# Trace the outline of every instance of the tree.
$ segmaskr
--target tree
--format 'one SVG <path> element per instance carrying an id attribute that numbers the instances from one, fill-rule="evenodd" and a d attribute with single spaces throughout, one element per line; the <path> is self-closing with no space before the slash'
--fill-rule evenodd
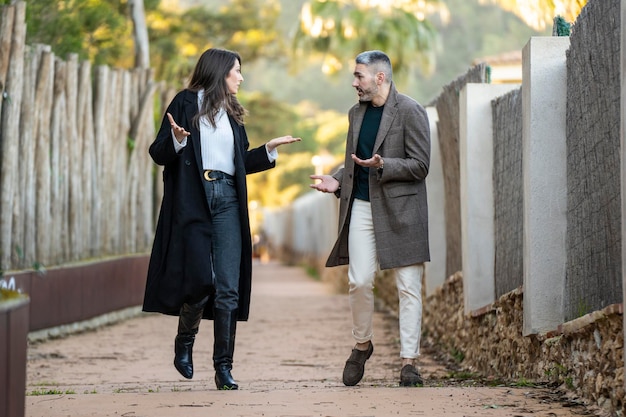
<path id="1" fill-rule="evenodd" d="M 496 4 L 506 10 L 514 12 L 529 25 L 537 30 L 543 30 L 547 24 L 550 24 L 557 15 L 562 16 L 567 22 L 573 22 L 587 2 L 587 0 L 481 0 L 482 3 L 491 3 Z"/>
<path id="2" fill-rule="evenodd" d="M 149 28 L 151 51 L 151 59 L 158 78 L 166 79 L 172 82 L 181 83 L 191 72 L 200 54 L 209 47 L 218 47 L 235 50 L 241 54 L 244 68 L 247 62 L 263 57 L 274 57 L 282 55 L 284 50 L 281 36 L 276 27 L 276 21 L 280 12 L 280 6 L 274 1 L 248 0 L 230 0 L 227 6 L 208 8 L 204 6 L 190 8 L 181 12 L 161 9 L 155 11 L 149 15 Z"/>
<path id="3" fill-rule="evenodd" d="M 148 33 L 145 16 L 144 5 L 143 0 L 128 0 L 128 4 L 133 25 L 134 42 L 135 50 L 135 62 L 134 66 L 138 68 L 149 68 L 150 64 L 149 53 L 149 44 Z"/>
<path id="4" fill-rule="evenodd" d="M 51 46 L 56 55 L 63 57 L 69 53 L 77 53 L 80 60 L 89 60 L 95 65 L 106 65 L 124 68 L 154 66 L 156 79 L 165 79 L 178 86 L 189 74 L 203 50 L 214 45 L 239 51 L 246 62 L 257 59 L 261 56 L 275 56 L 284 55 L 283 39 L 275 27 L 280 8 L 276 0 L 231 0 L 224 6 L 209 8 L 204 6 L 188 9 L 165 10 L 158 0 L 29 0 L 26 8 L 27 44 L 41 43 Z M 0 4 L 8 4 L 13 0 L 0 0 Z M 134 50 L 136 54 L 129 54 L 128 50 Z"/>
<path id="5" fill-rule="evenodd" d="M 340 70 L 345 57 L 352 57 L 364 50 L 379 49 L 389 54 L 395 74 L 404 75 L 415 65 L 425 74 L 429 74 L 434 67 L 434 53 L 436 46 L 437 34 L 425 16 L 426 12 L 440 6 L 445 7 L 436 0 L 427 1 L 407 0 L 394 0 L 385 2 L 370 0 L 314 0 L 304 4 L 300 17 L 300 25 L 294 37 L 293 50 L 297 57 L 302 58 L 305 54 L 318 53 L 324 57 L 323 71 L 332 75 Z"/>
<path id="6" fill-rule="evenodd" d="M 95 65 L 124 62 L 130 45 L 130 30 L 125 11 L 127 6 L 119 0 L 96 1 L 88 0 L 29 0 L 26 9 L 27 37 L 27 44 L 41 43 L 51 46 L 56 55 L 63 57 L 69 53 L 78 53 L 80 60 L 89 60 Z M 3 4 L 10 3 L 10 0 L 2 0 Z"/>
<path id="7" fill-rule="evenodd" d="M 246 119 L 246 128 L 251 147 L 259 146 L 271 138 L 288 134 L 303 138 L 302 142 L 295 143 L 279 150 L 279 162 L 274 169 L 247 176 L 249 201 L 255 201 L 263 207 L 274 207 L 281 206 L 310 190 L 309 185 L 311 181 L 309 176 L 315 170 L 312 161 L 314 155 L 324 153 L 342 156 L 348 127 L 347 120 L 344 113 L 320 110 L 314 103 L 304 102 L 297 106 L 292 106 L 275 100 L 267 94 L 239 92 L 238 97 L 250 114 Z M 334 167 L 330 164 L 325 167 L 329 170 Z"/>

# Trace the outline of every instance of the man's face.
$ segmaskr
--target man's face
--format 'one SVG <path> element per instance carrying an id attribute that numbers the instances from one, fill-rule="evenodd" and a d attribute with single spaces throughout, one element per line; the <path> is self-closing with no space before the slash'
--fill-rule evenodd
<path id="1" fill-rule="evenodd" d="M 352 85 L 356 90 L 360 101 L 371 101 L 378 93 L 379 87 L 376 81 L 376 76 L 369 67 L 363 64 L 357 64 L 354 71 L 354 78 Z"/>

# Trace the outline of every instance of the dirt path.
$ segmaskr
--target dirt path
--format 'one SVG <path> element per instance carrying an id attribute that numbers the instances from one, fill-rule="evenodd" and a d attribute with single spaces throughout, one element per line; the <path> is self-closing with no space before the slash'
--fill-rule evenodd
<path id="1" fill-rule="evenodd" d="M 426 380 L 425 388 L 400 388 L 398 382 L 400 369 L 397 320 L 380 312 L 375 317 L 375 352 L 367 364 L 364 380 L 357 387 L 345 387 L 341 381 L 342 368 L 354 343 L 350 335 L 350 320 L 347 296 L 334 294 L 331 286 L 309 279 L 301 269 L 271 263 L 254 266 L 252 308 L 249 322 L 239 324 L 233 373 L 240 386 L 240 391 L 227 392 L 215 390 L 212 366 L 212 322 L 203 320 L 194 350 L 194 380 L 183 379 L 171 365 L 177 318 L 148 314 L 94 331 L 28 346 L 26 417 L 66 417 L 95 416 L 136 417 L 254 416 L 287 417 L 321 416 L 325 417 L 416 416 L 547 416 L 556 417 L 577 416 L 586 412 L 580 407 L 565 407 L 544 389 L 499 387 L 464 387 L 448 383 L 446 367 L 435 362 L 433 354 L 425 348 L 420 363 L 420 369 Z"/>

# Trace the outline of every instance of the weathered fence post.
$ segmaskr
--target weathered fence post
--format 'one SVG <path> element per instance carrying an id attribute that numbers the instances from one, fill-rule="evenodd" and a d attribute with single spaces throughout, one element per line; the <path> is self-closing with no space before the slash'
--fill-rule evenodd
<path id="1" fill-rule="evenodd" d="M 36 222 L 36 228 L 38 235 L 37 241 L 36 258 L 41 264 L 49 264 L 52 239 L 50 233 L 41 231 L 50 231 L 52 220 L 50 202 L 51 191 L 50 180 L 50 130 L 52 110 L 52 98 L 54 71 L 54 56 L 49 49 L 43 51 L 40 59 L 35 96 L 35 101 L 37 108 L 37 114 L 35 144 L 35 155 L 36 199 L 37 203 Z"/>
<path id="2" fill-rule="evenodd" d="M 3 191 L 0 201 L 0 252 L 0 266 L 5 270 L 11 263 L 11 259 L 14 249 L 12 243 L 12 230 L 15 195 L 14 191 L 17 187 L 17 172 L 19 141 L 19 126 L 23 87 L 24 54 L 26 30 L 24 23 L 26 6 L 24 2 L 19 2 L 14 5 L 14 14 L 9 56 L 10 62 L 6 71 L 6 78 L 2 88 L 2 105 L 0 121 L 2 125 L 1 135 L 0 186 Z"/>

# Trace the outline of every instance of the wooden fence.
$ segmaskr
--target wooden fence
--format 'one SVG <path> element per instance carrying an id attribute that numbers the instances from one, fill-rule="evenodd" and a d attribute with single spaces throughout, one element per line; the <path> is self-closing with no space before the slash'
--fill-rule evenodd
<path id="1" fill-rule="evenodd" d="M 161 93 L 166 90 L 162 84 L 154 83 L 151 69 L 122 70 L 101 66 L 93 68 L 89 62 L 78 62 L 77 55 L 70 55 L 64 60 L 56 56 L 47 45 L 25 45 L 25 2 L 2 7 L 0 19 L 0 85 L 3 95 L 0 101 L 0 197 L 0 267 L 2 271 L 44 267 L 95 258 L 148 251 L 152 241 L 155 213 L 155 201 L 159 201 L 159 191 L 155 187 L 155 168 L 146 149 L 155 136 L 154 111 Z"/>

